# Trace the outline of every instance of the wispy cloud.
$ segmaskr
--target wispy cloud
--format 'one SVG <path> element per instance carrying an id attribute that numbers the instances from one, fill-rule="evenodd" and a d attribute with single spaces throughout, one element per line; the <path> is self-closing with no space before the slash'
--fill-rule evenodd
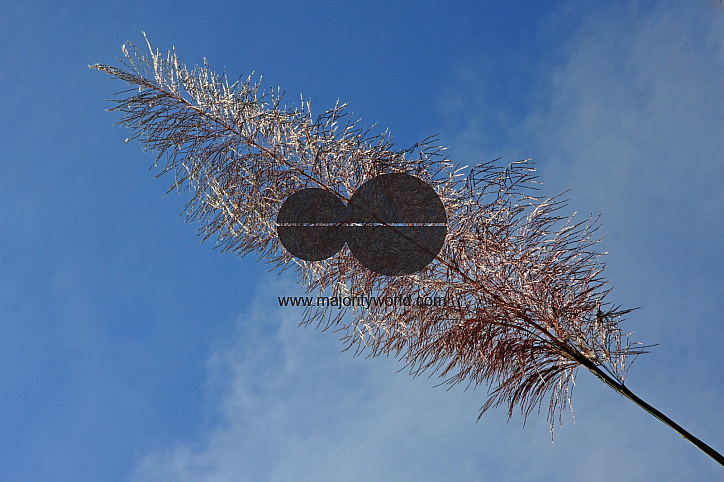
<path id="1" fill-rule="evenodd" d="M 481 473 L 479 450 L 502 455 L 491 433 L 500 430 L 503 421 L 487 426 L 487 419 L 476 425 L 475 418 L 481 399 L 472 395 L 432 388 L 433 382 L 425 379 L 412 380 L 404 373 L 396 373 L 401 365 L 393 360 L 353 358 L 350 353 L 340 351 L 342 346 L 333 333 L 298 327 L 302 310 L 274 307 L 277 295 L 295 294 L 299 287 L 287 281 L 267 280 L 260 289 L 254 306 L 238 319 L 238 331 L 232 341 L 215 346 L 209 361 L 209 393 L 216 393 L 221 422 L 195 441 L 184 443 L 145 457 L 138 466 L 134 476 L 136 480 L 422 480 L 452 477 L 458 480 L 473 479 Z"/>

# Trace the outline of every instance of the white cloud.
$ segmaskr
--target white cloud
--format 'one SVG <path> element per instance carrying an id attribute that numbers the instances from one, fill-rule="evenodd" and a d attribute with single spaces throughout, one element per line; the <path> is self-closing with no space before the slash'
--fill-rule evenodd
<path id="1" fill-rule="evenodd" d="M 351 357 L 332 333 L 298 327 L 301 310 L 275 307 L 277 295 L 297 295 L 298 286 L 268 279 L 250 312 L 239 318 L 238 332 L 230 343 L 217 345 L 210 359 L 210 393 L 221 392 L 218 402 L 222 422 L 198 441 L 179 444 L 171 449 L 148 455 L 137 467 L 134 480 L 202 480 L 206 481 L 269 480 L 433 480 L 449 476 L 457 480 L 475 479 L 481 472 L 479 451 L 500 452 L 491 433 L 506 427 L 502 420 L 488 424 L 492 416 L 475 425 L 477 410 L 482 402 L 480 393 L 448 392 L 426 379 L 411 380 L 405 373 L 396 373 L 401 365 L 392 359 L 373 360 Z M 538 437 L 547 443 L 545 428 L 539 427 Z"/>

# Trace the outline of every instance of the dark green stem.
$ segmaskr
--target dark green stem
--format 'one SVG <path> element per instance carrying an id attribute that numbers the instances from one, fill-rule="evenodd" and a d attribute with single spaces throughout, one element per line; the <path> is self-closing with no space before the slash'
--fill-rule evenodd
<path id="1" fill-rule="evenodd" d="M 667 416 L 640 398 L 632 392 L 624 385 L 612 377 L 591 361 L 581 355 L 576 357 L 580 363 L 605 383 L 617 392 L 635 403 L 678 433 L 716 461 L 724 467 L 724 456 L 718 452 L 701 440 L 686 430 Z"/>

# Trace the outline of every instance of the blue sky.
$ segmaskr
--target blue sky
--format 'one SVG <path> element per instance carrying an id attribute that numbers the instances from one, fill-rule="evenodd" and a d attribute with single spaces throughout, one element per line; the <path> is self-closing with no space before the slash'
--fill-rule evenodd
<path id="1" fill-rule="evenodd" d="M 155 48 L 175 48 L 188 65 L 207 61 L 233 78 L 255 71 L 267 86 L 281 86 L 291 103 L 302 93 L 317 114 L 341 99 L 364 125 L 389 128 L 400 148 L 436 133 L 458 163 L 534 158 L 550 196 L 568 188 L 571 212 L 602 214 L 612 301 L 640 308 L 625 324 L 642 342 L 659 345 L 635 362 L 626 381 L 631 389 L 718 450 L 724 451 L 723 259 L 724 157 L 724 13 L 714 1 L 457 2 L 451 7 L 439 2 L 205 2 L 193 5 L 176 2 L 4 2 L 0 8 L 0 85 L 4 97 L 0 117 L 0 395 L 0 480 L 217 480 L 722 480 L 724 470 L 680 436 L 581 370 L 573 397 L 575 424 L 568 415 L 552 443 L 544 415 L 507 420 L 505 409 L 492 410 L 475 422 L 486 391 L 435 388 L 436 379 L 409 378 L 395 359 L 353 359 L 331 333 L 299 328 L 300 311 L 278 308 L 276 297 L 303 293 L 292 272 L 278 276 L 256 259 L 222 255 L 179 218 L 186 196 L 166 193 L 168 179 L 154 179 L 153 155 L 128 142 L 105 101 L 124 86 L 87 65 L 114 62 L 125 40 L 142 45 L 144 30 Z"/>

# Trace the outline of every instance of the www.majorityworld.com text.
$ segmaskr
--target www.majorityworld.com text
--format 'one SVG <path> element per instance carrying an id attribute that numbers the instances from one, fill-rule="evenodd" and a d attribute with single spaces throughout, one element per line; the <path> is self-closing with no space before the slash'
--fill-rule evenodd
<path id="1" fill-rule="evenodd" d="M 419 296 L 414 298 L 410 295 L 384 296 L 369 296 L 360 295 L 356 296 L 290 296 L 278 297 L 279 306 L 298 306 L 302 307 L 317 306 L 325 306 L 342 308 L 358 306 L 368 308 L 372 306 L 413 306 L 442 307 L 447 306 L 452 303 L 451 299 L 445 297 L 429 296 Z"/>

